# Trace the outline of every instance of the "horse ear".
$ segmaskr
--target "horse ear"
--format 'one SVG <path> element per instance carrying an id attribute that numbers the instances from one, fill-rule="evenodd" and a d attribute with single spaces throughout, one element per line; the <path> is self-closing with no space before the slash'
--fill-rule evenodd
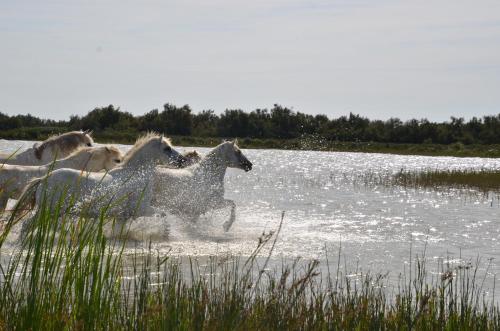
<path id="1" fill-rule="evenodd" d="M 105 148 L 107 152 L 111 152 L 110 148 L 107 146 L 105 146 Z"/>
<path id="2" fill-rule="evenodd" d="M 238 145 L 238 140 L 236 137 L 233 142 L 233 145 Z"/>

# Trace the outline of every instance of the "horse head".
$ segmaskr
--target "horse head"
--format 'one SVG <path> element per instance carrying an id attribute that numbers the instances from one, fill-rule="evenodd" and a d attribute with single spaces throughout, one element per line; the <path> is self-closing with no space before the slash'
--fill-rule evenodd
<path id="1" fill-rule="evenodd" d="M 81 136 L 80 138 L 83 144 L 88 147 L 92 147 L 94 143 L 92 136 L 91 138 L 92 132 L 92 130 L 84 130 L 86 131 L 81 131 Z"/>
<path id="2" fill-rule="evenodd" d="M 125 165 L 132 161 L 137 164 L 148 162 L 160 163 L 180 168 L 185 161 L 185 157 L 181 155 L 178 151 L 173 148 L 169 139 L 159 135 L 150 133 L 138 139 L 132 148 L 125 156 L 124 161 Z"/>
<path id="3" fill-rule="evenodd" d="M 110 170 L 120 165 L 123 159 L 123 155 L 119 149 L 113 146 L 103 146 L 101 147 L 95 147 L 90 149 L 91 154 L 92 154 L 87 166 L 87 171 L 99 171 L 103 169 Z"/>
<path id="4" fill-rule="evenodd" d="M 223 143 L 223 151 L 225 158 L 227 166 L 229 167 L 241 169 L 247 172 L 251 170 L 253 165 L 242 152 L 240 148 L 238 147 L 237 142 L 237 138 L 236 140 Z"/>

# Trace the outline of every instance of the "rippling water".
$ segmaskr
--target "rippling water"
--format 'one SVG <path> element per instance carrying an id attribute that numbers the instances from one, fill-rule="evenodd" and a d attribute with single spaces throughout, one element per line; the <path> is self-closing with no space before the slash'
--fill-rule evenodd
<path id="1" fill-rule="evenodd" d="M 225 181 L 226 198 L 234 200 L 237 206 L 237 219 L 229 233 L 223 231 L 222 224 L 229 216 L 229 211 L 215 211 L 204 216 L 195 224 L 187 224 L 172 216 L 143 219 L 132 225 L 137 237 L 160 233 L 160 229 L 168 228 L 168 237 L 155 239 L 156 249 L 183 255 L 204 255 L 219 254 L 248 255 L 255 248 L 257 240 L 263 231 L 275 230 L 279 223 L 281 211 L 285 211 L 285 220 L 275 250 L 275 256 L 289 258 L 298 257 L 324 259 L 326 250 L 331 255 L 337 255 L 341 244 L 341 253 L 350 264 L 358 264 L 364 270 L 389 271 L 397 275 L 409 261 L 410 251 L 422 253 L 426 244 L 426 255 L 431 264 L 445 258 L 455 263 L 481 256 L 483 270 L 491 262 L 490 272 L 494 274 L 500 272 L 500 206 L 496 195 L 486 196 L 460 190 L 435 191 L 430 189 L 405 189 L 401 187 L 378 186 L 369 179 L 387 176 L 400 170 L 441 169 L 500 168 L 500 159 L 409 156 L 355 153 L 270 150 L 244 150 L 244 154 L 254 163 L 254 169 L 248 173 L 234 169 L 228 170 Z M 12 151 L 21 146 L 31 146 L 32 142 L 0 141 L 0 151 Z M 120 145 L 125 152 L 130 146 Z M 207 152 L 205 148 L 195 148 L 201 152 Z"/>

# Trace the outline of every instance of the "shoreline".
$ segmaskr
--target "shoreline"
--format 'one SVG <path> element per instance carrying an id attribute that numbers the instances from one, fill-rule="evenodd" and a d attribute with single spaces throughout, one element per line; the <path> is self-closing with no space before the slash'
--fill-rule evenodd
<path id="1" fill-rule="evenodd" d="M 488 145 L 465 145 L 460 143 L 456 143 L 448 145 L 436 144 L 407 144 L 391 143 L 369 142 L 352 142 L 330 141 L 316 137 L 305 137 L 300 139 L 270 139 L 248 138 L 237 138 L 239 146 L 246 149 L 275 149 L 309 151 L 340 152 L 393 154 L 398 155 L 438 156 L 465 157 L 500 158 L 500 144 Z M 202 137 L 190 136 L 169 136 L 172 140 L 173 144 L 182 147 L 214 147 L 227 138 Z M 102 144 L 133 144 L 137 136 L 115 136 L 111 134 L 101 134 L 93 134 L 93 137 L 96 142 Z M 35 138 L 31 137 L 20 137 L 0 136 L 0 139 L 9 140 L 41 140 L 46 139 L 49 135 Z"/>

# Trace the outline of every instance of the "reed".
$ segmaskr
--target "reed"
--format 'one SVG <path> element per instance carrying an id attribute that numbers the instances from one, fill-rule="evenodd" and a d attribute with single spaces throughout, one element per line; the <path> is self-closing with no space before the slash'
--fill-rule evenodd
<path id="1" fill-rule="evenodd" d="M 427 270 L 425 256 L 415 258 L 407 274 L 401 275 L 399 286 L 391 290 L 384 275 L 358 273 L 357 277 L 351 277 L 341 268 L 340 251 L 334 256 L 327 255 L 324 262 L 327 272 L 321 272 L 320 261 L 296 261 L 269 269 L 273 246 L 280 232 L 264 233 L 256 245 L 255 251 L 247 258 L 212 256 L 202 263 L 194 258 L 177 258 L 156 252 L 153 245 L 139 246 L 130 253 L 125 249 L 127 243 L 105 237 L 105 228 L 113 223 L 106 209 L 102 210 L 99 217 L 71 216 L 62 208 L 63 204 L 61 200 L 57 208 L 49 211 L 44 203 L 33 218 L 27 237 L 15 247 L 9 247 L 6 238 L 15 232 L 18 220 L 12 215 L 0 239 L 0 254 L 5 263 L 1 265 L 0 306 L 0 329 L 17 330 L 116 330 L 125 329 L 154 330 L 158 329 L 175 330 L 378 330 L 494 330 L 500 328 L 500 314 L 494 298 L 484 296 L 483 280 L 477 277 L 477 268 L 471 265 L 451 266 L 443 262 L 438 269 L 439 277 L 433 277 Z M 260 257 L 266 246 L 270 246 L 268 256 Z"/>
<path id="2" fill-rule="evenodd" d="M 491 191 L 496 192 L 500 192 L 500 170 L 490 169 L 469 169 L 465 170 L 436 170 L 414 171 L 401 171 L 396 174 L 393 179 L 393 184 L 401 185 L 407 187 L 445 188 L 448 187 L 472 189 L 486 193 Z"/>

